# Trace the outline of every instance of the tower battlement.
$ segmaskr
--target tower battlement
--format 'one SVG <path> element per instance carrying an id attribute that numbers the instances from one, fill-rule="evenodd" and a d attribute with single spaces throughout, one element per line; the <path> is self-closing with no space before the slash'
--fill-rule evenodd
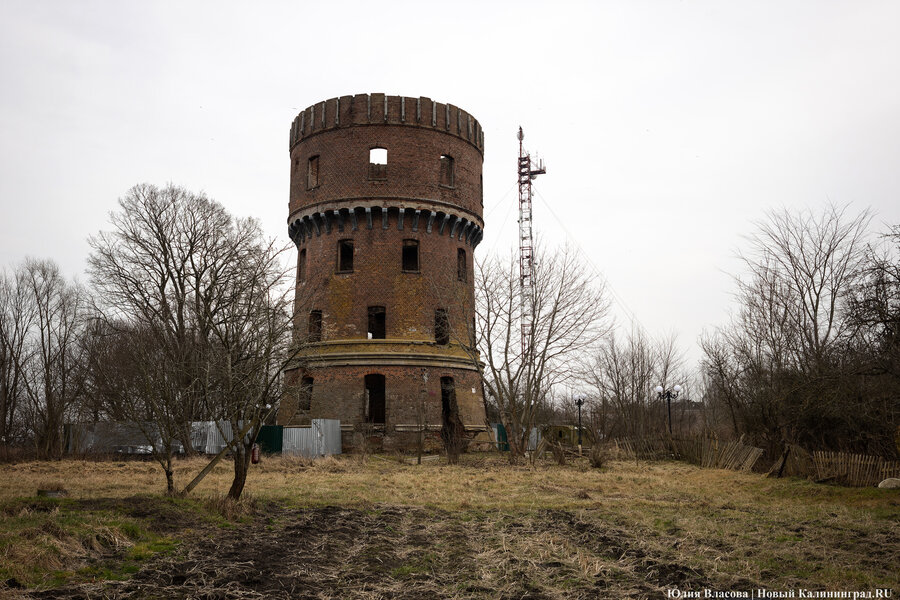
<path id="1" fill-rule="evenodd" d="M 389 124 L 428 128 L 451 134 L 472 144 L 483 154 L 484 148 L 484 133 L 478 121 L 465 111 L 453 105 L 435 102 L 425 96 L 417 98 L 374 93 L 343 96 L 323 101 L 308 107 L 296 116 L 290 128 L 289 151 L 300 141 L 324 131 L 346 127 Z"/>

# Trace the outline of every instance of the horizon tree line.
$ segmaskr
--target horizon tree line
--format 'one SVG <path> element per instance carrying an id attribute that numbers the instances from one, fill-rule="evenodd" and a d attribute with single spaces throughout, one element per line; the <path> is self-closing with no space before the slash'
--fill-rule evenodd
<path id="1" fill-rule="evenodd" d="M 675 336 L 654 338 L 638 326 L 616 327 L 605 288 L 573 248 L 537 249 L 526 336 L 522 338 L 517 262 L 491 255 L 476 264 L 475 322 L 467 325 L 465 346 L 484 374 L 486 413 L 510 432 L 511 462 L 523 458 L 531 428 L 543 422 L 575 419 L 565 389 L 590 389 L 587 422 L 597 439 L 663 435 L 667 425 L 665 405 L 652 388 L 679 383 L 686 387 L 672 419 L 677 435 L 701 431 L 745 436 L 774 456 L 788 443 L 811 449 L 841 449 L 895 456 L 900 413 L 900 226 L 873 241 L 868 235 L 872 215 L 831 206 L 821 211 L 771 211 L 757 225 L 742 256 L 745 273 L 736 274 L 735 312 L 730 322 L 705 333 L 700 340 L 704 358 L 694 373 L 685 364 Z M 89 288 L 66 280 L 52 261 L 29 259 L 0 278 L 0 447 L 27 446 L 44 458 L 59 458 L 63 452 L 62 426 L 65 422 L 116 420 L 140 423 L 166 476 L 168 492 L 175 493 L 172 460 L 178 447 L 190 454 L 190 421 L 214 420 L 228 423 L 235 441 L 235 476 L 230 495 L 239 498 L 246 479 L 249 451 L 262 423 L 271 417 L 286 392 L 281 373 L 304 340 L 294 316 L 311 298 L 295 298 L 291 252 L 266 239 L 257 220 L 235 218 L 217 202 L 171 185 L 161 188 L 144 184 L 130 189 L 110 216 L 110 229 L 90 237 Z"/>

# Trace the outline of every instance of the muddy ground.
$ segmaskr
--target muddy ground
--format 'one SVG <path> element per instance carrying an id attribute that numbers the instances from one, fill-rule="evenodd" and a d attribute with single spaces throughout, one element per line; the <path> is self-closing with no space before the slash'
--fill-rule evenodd
<path id="1" fill-rule="evenodd" d="M 264 598 L 318 599 L 332 598 L 401 599 L 467 598 L 522 599 L 664 598 L 666 589 L 752 589 L 756 583 L 702 572 L 677 563 L 659 543 L 647 544 L 640 533 L 607 523 L 591 511 L 538 511 L 521 515 L 479 511 L 447 512 L 423 508 L 378 505 L 368 509 L 329 507 L 302 510 L 268 503 L 247 522 L 228 527 L 197 524 L 182 536 L 183 542 L 174 554 L 151 559 L 129 580 L 122 582 L 98 582 L 27 594 L 24 598 L 174 598 L 223 599 Z M 164 531 L 174 525 L 161 514 L 157 526 Z"/>

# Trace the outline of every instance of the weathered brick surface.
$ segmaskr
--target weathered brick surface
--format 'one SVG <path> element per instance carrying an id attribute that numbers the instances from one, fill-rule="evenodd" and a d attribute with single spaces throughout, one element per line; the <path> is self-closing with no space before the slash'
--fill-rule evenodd
<path id="1" fill-rule="evenodd" d="M 298 115 L 291 127 L 291 180 L 288 224 L 299 250 L 305 250 L 305 275 L 300 281 L 298 264 L 298 338 L 306 336 L 309 310 L 322 311 L 322 338 L 299 357 L 304 367 L 287 373 L 289 382 L 298 382 L 303 375 L 315 379 L 310 412 L 298 412 L 298 399 L 291 394 L 283 401 L 278 422 L 295 425 L 316 417 L 337 418 L 346 426 L 364 421 L 364 376 L 375 373 L 385 375 L 386 408 L 385 439 L 402 440 L 410 427 L 418 425 L 422 410 L 429 425 L 441 425 L 440 377 L 453 377 L 462 420 L 467 426 L 482 427 L 484 420 L 480 375 L 467 349 L 473 317 L 473 254 L 483 228 L 481 187 L 483 136 L 479 124 L 462 110 L 426 99 L 402 98 L 373 94 L 342 97 L 313 105 Z M 368 306 L 383 306 L 386 310 L 386 340 L 367 340 Z M 448 309 L 452 331 L 450 345 L 435 344 L 435 309 Z M 419 243 L 419 270 L 414 272 L 403 271 L 401 259 L 404 239 Z M 370 179 L 369 150 L 374 147 L 386 148 L 388 156 L 382 179 Z M 353 272 L 338 272 L 338 241 L 353 241 Z M 452 187 L 440 184 L 442 154 L 453 158 L 455 175 Z M 464 281 L 458 280 L 457 259 L 459 249 L 465 250 L 466 266 Z M 308 175 L 309 158 L 317 156 L 318 176 L 311 182 Z"/>

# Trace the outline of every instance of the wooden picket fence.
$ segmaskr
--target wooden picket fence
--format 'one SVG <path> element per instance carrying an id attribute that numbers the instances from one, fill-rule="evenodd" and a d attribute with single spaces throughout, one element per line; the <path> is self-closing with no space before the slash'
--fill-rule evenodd
<path id="1" fill-rule="evenodd" d="M 623 456 L 634 459 L 653 460 L 673 458 L 708 468 L 721 468 L 735 470 L 750 471 L 763 453 L 762 449 L 744 444 L 743 438 L 725 443 L 715 438 L 704 436 L 695 436 L 686 438 L 663 438 L 619 439 L 613 440 L 616 451 Z"/>
<path id="2" fill-rule="evenodd" d="M 875 456 L 835 452 L 816 451 L 812 454 L 816 472 L 816 479 L 820 481 L 828 480 L 852 486 L 861 487 L 876 486 L 882 480 L 893 477 L 900 477 L 900 461 L 891 461 Z"/>

